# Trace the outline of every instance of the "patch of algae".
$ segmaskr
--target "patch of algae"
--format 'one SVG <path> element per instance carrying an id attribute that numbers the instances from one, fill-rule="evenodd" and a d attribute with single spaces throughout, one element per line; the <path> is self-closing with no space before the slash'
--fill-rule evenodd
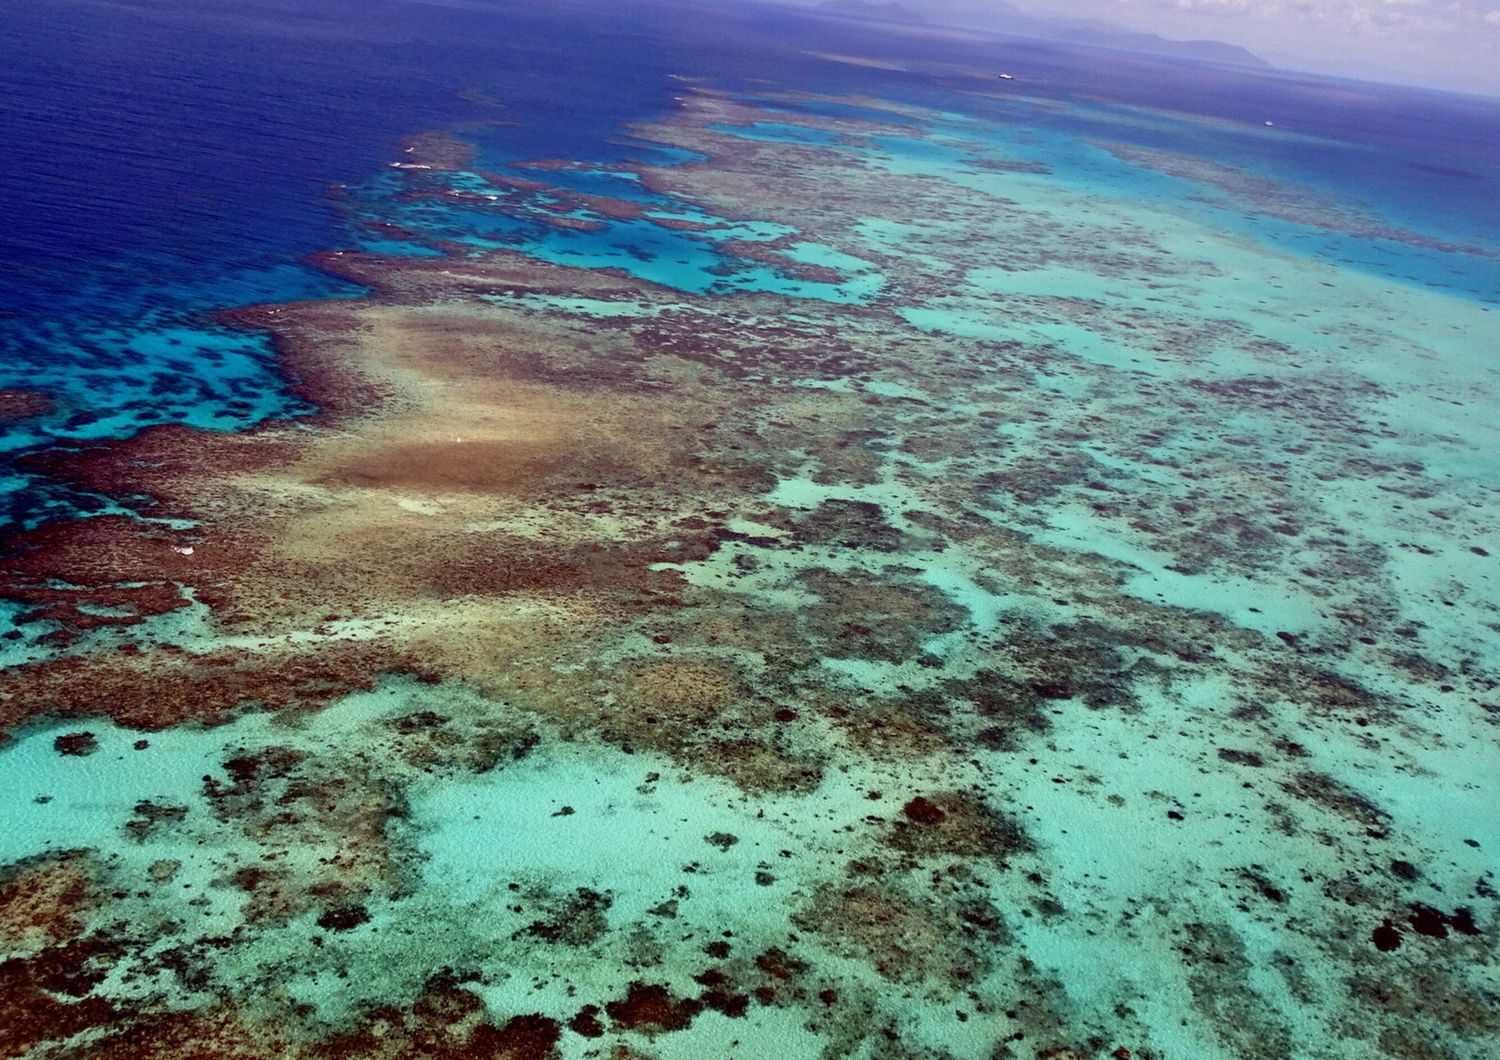
<path id="1" fill-rule="evenodd" d="M 17 664 L 0 673 L 1 780 L 14 823 L 0 847 L 0 1042 L 8 1055 L 663 1057 L 1483 1057 L 1500 1038 L 1493 816 L 1496 697 L 1494 386 L 1482 345 L 1495 331 L 1482 304 L 1298 258 L 1215 227 L 1210 214 L 1016 160 L 999 130 L 905 107 L 905 125 L 768 110 L 699 90 L 670 119 L 632 131 L 688 160 L 636 173 L 673 213 L 554 187 L 477 171 L 454 140 L 415 142 L 403 194 L 426 209 L 558 214 L 557 231 L 775 223 L 775 239 L 724 246 L 801 285 L 713 294 L 664 270 L 448 239 L 461 221 L 398 233 L 428 254 L 328 253 L 324 266 L 373 289 L 370 298 L 239 310 L 236 324 L 270 330 L 320 417 L 231 436 L 164 427 L 111 446 L 47 455 L 46 471 L 139 502 L 153 521 L 107 517 L 51 526 L 13 540 L 5 594 L 39 606 Z"/>

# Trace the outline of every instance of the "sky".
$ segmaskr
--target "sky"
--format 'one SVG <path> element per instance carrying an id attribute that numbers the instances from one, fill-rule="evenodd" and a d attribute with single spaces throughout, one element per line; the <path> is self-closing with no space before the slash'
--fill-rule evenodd
<path id="1" fill-rule="evenodd" d="M 1095 17 L 1173 37 L 1207 37 L 1241 45 L 1274 63 L 1370 79 L 1413 81 L 1435 87 L 1500 94 L 1500 0 L 1058 0 L 1045 6 L 1048 15 Z M 1043 6 L 1030 0 L 1017 5 L 1041 15 Z"/>
<path id="2" fill-rule="evenodd" d="M 1014 6 L 1032 15 L 1055 18 L 1091 18 L 1176 39 L 1213 39 L 1243 46 L 1275 65 L 1370 80 L 1389 81 L 1500 96 L 1500 0 L 1013 0 Z M 903 0 L 912 10 L 922 11 L 927 5 L 984 7 L 989 0 Z"/>

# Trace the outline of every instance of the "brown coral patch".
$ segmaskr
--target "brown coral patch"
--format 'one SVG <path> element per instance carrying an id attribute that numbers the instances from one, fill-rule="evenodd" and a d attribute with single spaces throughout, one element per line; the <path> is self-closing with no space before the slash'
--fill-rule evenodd
<path id="1" fill-rule="evenodd" d="M 1019 823 L 993 809 L 981 799 L 963 792 L 943 792 L 915 796 L 903 806 L 902 818 L 890 822 L 885 841 L 893 849 L 921 861 L 945 857 L 980 858 L 1003 864 L 1013 855 L 1030 849 L 1031 845 Z"/>
<path id="2" fill-rule="evenodd" d="M 328 470 L 320 482 L 336 486 L 352 485 L 377 489 L 418 489 L 426 491 L 466 490 L 483 491 L 509 490 L 556 470 L 569 455 L 544 440 L 519 440 L 515 441 L 455 438 L 447 440 L 395 440 L 382 446 L 359 445 L 358 452 Z"/>
<path id="3" fill-rule="evenodd" d="M 699 724 L 711 722 L 749 696 L 749 685 L 734 666 L 712 659 L 694 659 L 689 657 L 639 665 L 618 675 L 621 681 L 620 696 L 634 716 L 638 711 L 648 720 L 653 717 L 678 723 Z"/>
<path id="4" fill-rule="evenodd" d="M 1288 793 L 1383 835 L 1390 821 L 1389 815 L 1368 798 L 1327 774 L 1314 771 L 1304 771 L 1296 774 L 1281 785 Z"/>
<path id="5" fill-rule="evenodd" d="M 1291 1032 L 1280 1015 L 1252 986 L 1252 966 L 1241 939 L 1225 925 L 1194 923 L 1185 926 L 1184 940 L 1179 946 L 1194 1004 L 1214 1028 L 1223 1044 L 1235 1055 L 1270 1060 L 1288 1055 L 1293 1050 Z"/>
<path id="6" fill-rule="evenodd" d="M 13 389 L 0 389 L 0 425 L 4 425 L 18 420 L 41 415 L 49 411 L 53 406 L 53 401 L 50 395 L 37 391 Z"/>
<path id="7" fill-rule="evenodd" d="M 634 981 L 628 986 L 625 998 L 610 1001 L 604 1008 L 618 1028 L 642 1030 L 650 1032 L 682 1030 L 689 1026 L 702 1009 L 702 1003 L 695 999 L 674 997 L 665 985 Z"/>
<path id="8" fill-rule="evenodd" d="M 353 930 L 369 918 L 361 902 L 371 893 L 397 894 L 404 880 L 402 864 L 387 831 L 392 820 L 406 815 L 403 801 L 388 785 L 349 769 L 331 770 L 326 760 L 287 748 L 273 747 L 230 759 L 224 766 L 228 782 L 206 776 L 203 787 L 215 814 L 267 852 L 298 848 L 307 855 L 288 865 L 251 864 L 235 872 L 230 881 L 248 894 L 246 921 L 260 925 L 281 923 L 310 909 L 319 910 L 318 926 L 335 931 Z"/>
<path id="9" fill-rule="evenodd" d="M 385 645 L 335 641 L 317 653 L 268 650 L 253 652 L 228 649 L 198 654 L 162 647 L 146 651 L 124 650 L 106 655 L 53 659 L 0 670 L 0 727 L 8 728 L 37 715 L 70 718 L 105 716 L 133 729 L 154 730 L 194 721 L 220 723 L 247 709 L 316 709 L 353 691 L 368 690 L 381 673 L 417 669 Z"/>
<path id="10" fill-rule="evenodd" d="M 42 1042 L 66 1040 L 82 1032 L 108 1023 L 117 1017 L 118 1009 L 104 998 L 92 997 L 76 1000 L 63 1000 L 40 988 L 27 962 L 17 959 L 0 962 L 0 1055 L 11 1057 L 23 1056 Z"/>
<path id="11" fill-rule="evenodd" d="M 253 1020 L 246 1014 L 229 1005 L 190 1012 L 160 1012 L 129 1019 L 123 1018 L 106 1025 L 106 1032 L 95 1049 L 83 1055 L 101 1058 L 116 1056 L 150 1057 L 162 1060 L 193 1060 L 210 1057 L 232 1060 L 258 1060 L 272 1056 L 298 1058 L 314 1055 L 295 1027 L 283 1022 Z"/>
<path id="12" fill-rule="evenodd" d="M 149 581 L 144 583 L 108 584 L 64 588 L 53 584 L 14 584 L 1 590 L 10 599 L 31 607 L 15 616 L 18 624 L 48 622 L 58 627 L 41 639 L 45 643 L 58 647 L 70 645 L 81 635 L 93 630 L 125 628 L 138 625 L 147 619 L 189 606 L 191 602 L 174 582 Z"/>
<path id="13" fill-rule="evenodd" d="M 0 962 L 0 1056 L 24 1056 L 35 1045 L 48 1041 L 63 1040 L 116 1019 L 118 1011 L 114 1003 L 92 994 L 106 975 L 109 962 L 119 956 L 122 946 L 98 935 L 55 944 L 26 957 L 13 957 Z"/>
<path id="14" fill-rule="evenodd" d="M 932 980 L 951 987 L 974 982 L 994 958 L 994 946 L 1007 935 L 996 911 L 982 898 L 965 897 L 940 888 L 928 894 L 911 894 L 892 881 L 860 880 L 849 885 L 829 884 L 819 889 L 793 919 L 800 928 L 818 936 L 834 952 L 866 961 L 884 978 L 898 982 Z"/>
<path id="15" fill-rule="evenodd" d="M 100 516 L 48 525 L 13 536 L 6 543 L 11 552 L 0 575 L 0 589 L 8 598 L 37 605 L 91 604 L 108 605 L 140 600 L 150 604 L 155 594 L 170 588 L 177 577 L 199 566 L 190 556 L 172 551 L 174 545 L 185 548 L 192 537 L 144 525 L 125 516 Z M 78 587 L 70 590 L 54 587 L 59 579 Z"/>
<path id="16" fill-rule="evenodd" d="M 557 1021 L 539 1014 L 529 1014 L 514 1017 L 498 1027 L 490 1024 L 481 1025 L 470 1039 L 462 1056 L 492 1058 L 496 1060 L 544 1060 L 556 1054 L 556 1047 L 562 1033 Z"/>
<path id="17" fill-rule="evenodd" d="M 25 952 L 74 937 L 83 928 L 83 918 L 89 907 L 94 875 L 83 853 L 64 853 L 34 858 L 0 869 L 0 952 L 11 953 Z"/>
<path id="18" fill-rule="evenodd" d="M 874 503 L 833 499 L 826 501 L 812 512 L 796 521 L 794 533 L 800 543 L 884 552 L 895 552 L 903 547 L 902 535 L 888 522 L 882 509 Z"/>
<path id="19" fill-rule="evenodd" d="M 933 635 L 953 631 L 968 619 L 967 612 L 930 585 L 894 574 L 874 575 L 855 571 L 845 574 L 816 568 L 801 576 L 802 583 L 820 598 L 820 603 L 802 611 L 803 623 L 830 656 L 902 662 L 922 655 L 922 643 Z"/>
<path id="20" fill-rule="evenodd" d="M 393 1060 L 415 1056 L 440 1058 L 444 1060 L 544 1060 L 555 1055 L 562 1028 L 558 1022 L 540 1014 L 518 1015 L 498 1025 L 490 1019 L 485 1003 L 450 973 L 442 973 L 429 980 L 415 1004 L 406 1010 L 390 1005 L 374 1007 L 363 1012 L 357 1028 L 318 1041 L 309 1051 L 313 1056 L 354 1060 Z"/>
<path id="21" fill-rule="evenodd" d="M 893 757 L 899 760 L 909 760 L 938 753 L 952 746 L 952 741 L 940 718 L 934 717 L 933 712 L 912 701 L 895 701 L 872 700 L 855 708 L 837 708 L 833 716 L 854 748 L 865 754 L 881 758 Z"/>

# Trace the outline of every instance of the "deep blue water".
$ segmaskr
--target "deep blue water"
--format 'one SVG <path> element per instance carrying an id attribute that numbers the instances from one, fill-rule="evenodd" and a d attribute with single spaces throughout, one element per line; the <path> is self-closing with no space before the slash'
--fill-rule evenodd
<path id="1" fill-rule="evenodd" d="M 703 76 L 719 87 L 750 89 L 765 82 L 825 92 L 857 92 L 1004 117 L 1003 108 L 954 92 L 953 63 L 1023 71 L 1028 92 L 1075 102 L 1162 108 L 1242 123 L 1136 126 L 1127 134 L 1140 142 L 1313 181 L 1335 196 L 1366 202 L 1391 220 L 1447 239 L 1500 243 L 1500 105 L 1456 96 L 1202 66 L 1026 42 L 964 41 L 816 19 L 780 8 L 682 0 L 561 0 L 529 3 L 397 0 L 32 0 L 6 6 L 0 39 L 0 387 L 43 388 L 57 401 L 50 414 L 0 431 L 0 458 L 57 441 L 119 436 L 161 421 L 228 430 L 296 411 L 265 338 L 221 329 L 209 314 L 228 305 L 358 293 L 298 263 L 311 251 L 355 242 L 346 218 L 330 202 L 329 185 L 369 182 L 406 133 L 459 126 L 496 162 L 545 157 L 612 159 L 641 152 L 620 134 L 624 124 L 660 113 L 680 87 L 671 74 Z M 30 522 L 91 505 L 57 485 L 14 472 L 0 462 L 0 520 Z M 871 50 L 912 62 L 914 74 L 826 63 L 807 53 Z M 1500 274 L 1493 264 L 1466 260 L 1458 284 L 1476 297 L 1495 297 Z M 1373 260 L 1369 266 L 1438 283 L 1456 263 L 1408 257 L 1397 269 Z M 1035 117 L 1056 133 L 1089 136 L 1090 122 L 1075 115 Z M 1314 233 L 1301 233 L 1307 252 L 1342 255 L 1354 249 Z M 1266 117 L 1308 139 L 1257 135 Z M 583 184 L 609 178 L 553 175 Z"/>
<path id="2" fill-rule="evenodd" d="M 364 178 L 390 157 L 401 134 L 473 120 L 517 121 L 504 131 L 517 154 L 587 154 L 625 121 L 662 105 L 670 61 L 650 40 L 646 22 L 624 16 L 615 5 L 476 5 L 344 0 L 169 0 L 119 4 L 74 0 L 37 0 L 8 10 L 0 28 L 0 148 L 6 161 L 0 205 L 0 387 L 43 388 L 58 403 L 54 413 L 4 432 L 0 452 L 24 450 L 53 439 L 116 436 L 165 420 L 226 429 L 299 410 L 285 394 L 266 340 L 214 326 L 209 312 L 233 304 L 355 293 L 298 263 L 312 251 L 349 242 L 327 187 Z M 7 518 L 29 521 L 88 503 L 49 483 L 10 475 Z"/>

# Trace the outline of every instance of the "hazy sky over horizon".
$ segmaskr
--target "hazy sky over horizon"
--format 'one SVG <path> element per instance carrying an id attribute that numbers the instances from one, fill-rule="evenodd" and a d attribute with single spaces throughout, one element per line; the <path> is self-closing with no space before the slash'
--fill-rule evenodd
<path id="1" fill-rule="evenodd" d="M 1398 81 L 1500 96 L 1500 0 L 1049 0 L 1012 0 L 1013 6 L 1037 17 L 1100 19 L 1127 28 L 1179 39 L 1208 38 L 1241 45 L 1275 64 L 1371 80 Z M 988 0 L 902 0 L 917 12 L 928 6 L 984 8 Z"/>
<path id="2" fill-rule="evenodd" d="M 1435 86 L 1500 94 L 1500 0 L 1057 0 L 1049 4 L 1023 0 L 1016 5 L 1033 13 L 1066 16 L 1095 17 L 1175 37 L 1206 37 L 1240 44 L 1272 61 L 1366 78 L 1414 80 Z"/>

